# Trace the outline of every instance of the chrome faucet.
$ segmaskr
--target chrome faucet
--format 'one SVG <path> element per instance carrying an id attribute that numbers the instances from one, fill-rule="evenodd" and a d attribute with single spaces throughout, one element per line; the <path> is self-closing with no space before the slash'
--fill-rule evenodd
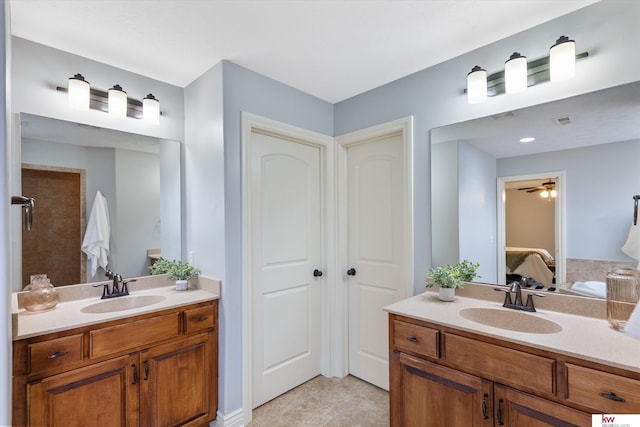
<path id="1" fill-rule="evenodd" d="M 527 282 L 527 278 L 523 277 L 520 282 L 516 281 L 512 282 L 508 289 L 502 288 L 495 288 L 493 290 L 505 292 L 505 299 L 502 307 L 525 311 L 532 312 L 536 311 L 533 300 L 533 296 L 544 297 L 545 295 L 537 293 L 531 293 L 527 295 L 526 303 L 523 303 L 522 294 L 522 289 L 523 285 L 526 286 Z M 512 300 L 512 294 L 515 294 L 515 300 Z"/>

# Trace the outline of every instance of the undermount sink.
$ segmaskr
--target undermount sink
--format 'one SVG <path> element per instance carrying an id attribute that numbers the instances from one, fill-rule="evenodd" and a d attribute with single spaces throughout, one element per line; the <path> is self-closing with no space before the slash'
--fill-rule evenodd
<path id="1" fill-rule="evenodd" d="M 138 296 L 126 296 L 105 300 L 92 304 L 81 309 L 81 312 L 94 314 L 97 313 L 106 313 L 120 311 L 148 306 L 162 301 L 166 299 L 166 297 L 161 295 L 140 295 Z"/>
<path id="2" fill-rule="evenodd" d="M 524 312 L 507 309 L 483 308 L 479 307 L 477 308 L 468 308 L 460 310 L 459 314 L 466 319 L 478 323 L 488 326 L 514 331 L 521 332 L 543 334 L 550 334 L 559 332 L 563 329 L 561 325 L 555 322 L 530 314 Z"/>

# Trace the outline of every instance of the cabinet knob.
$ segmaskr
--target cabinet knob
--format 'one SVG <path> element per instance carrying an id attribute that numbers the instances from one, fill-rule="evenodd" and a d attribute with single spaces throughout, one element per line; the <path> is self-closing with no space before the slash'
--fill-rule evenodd
<path id="1" fill-rule="evenodd" d="M 323 272 L 321 270 L 317 269 L 316 268 L 313 272 L 313 276 L 316 277 L 321 277 L 323 276 Z"/>
<path id="2" fill-rule="evenodd" d="M 200 322 L 204 321 L 208 318 L 205 316 L 200 316 L 197 320 Z"/>
<path id="3" fill-rule="evenodd" d="M 356 275 L 356 271 L 355 268 L 349 268 L 351 269 L 347 270 L 346 274 L 350 276 L 354 276 Z"/>
<path id="4" fill-rule="evenodd" d="M 415 337 L 408 337 L 407 340 L 411 342 L 417 343 L 418 341 L 419 340 Z"/>
<path id="5" fill-rule="evenodd" d="M 482 407 L 482 411 L 483 419 L 489 419 L 488 413 L 488 409 L 487 404 L 488 394 L 485 393 L 483 396 Z"/>

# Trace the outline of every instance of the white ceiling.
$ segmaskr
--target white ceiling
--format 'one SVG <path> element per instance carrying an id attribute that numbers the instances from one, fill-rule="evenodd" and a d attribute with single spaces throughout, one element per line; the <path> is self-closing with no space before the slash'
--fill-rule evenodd
<path id="1" fill-rule="evenodd" d="M 496 41 L 596 2 L 592 0 L 329 0 L 10 0 L 11 30 L 13 35 L 69 52 L 184 88 L 223 58 L 332 103 L 340 101 Z"/>
<path id="2" fill-rule="evenodd" d="M 496 158 L 503 158 L 603 144 L 640 139 L 640 81 L 623 85 L 504 113 L 437 128 L 431 131 L 431 143 L 439 143 L 451 141 L 461 141 L 472 145 Z M 535 141 L 525 144 L 518 142 L 523 137 L 534 137 Z M 565 125 L 558 122 L 558 118 L 569 118 Z"/>

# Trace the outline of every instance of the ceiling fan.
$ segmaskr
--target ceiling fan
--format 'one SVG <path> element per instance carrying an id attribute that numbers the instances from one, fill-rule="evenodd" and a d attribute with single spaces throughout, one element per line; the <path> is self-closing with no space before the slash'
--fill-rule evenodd
<path id="1" fill-rule="evenodd" d="M 540 192 L 540 196 L 547 199 L 549 201 L 557 196 L 557 192 L 555 188 L 555 182 L 549 178 L 547 181 L 543 182 L 538 186 L 532 187 L 526 187 L 518 188 L 518 190 L 522 190 L 531 193 Z"/>
<path id="2" fill-rule="evenodd" d="M 527 191 L 528 193 L 532 193 L 542 191 L 546 191 L 551 192 L 549 191 L 555 190 L 555 182 L 550 179 L 541 183 L 539 186 L 527 187 L 518 188 L 517 190 L 522 191 Z"/>

